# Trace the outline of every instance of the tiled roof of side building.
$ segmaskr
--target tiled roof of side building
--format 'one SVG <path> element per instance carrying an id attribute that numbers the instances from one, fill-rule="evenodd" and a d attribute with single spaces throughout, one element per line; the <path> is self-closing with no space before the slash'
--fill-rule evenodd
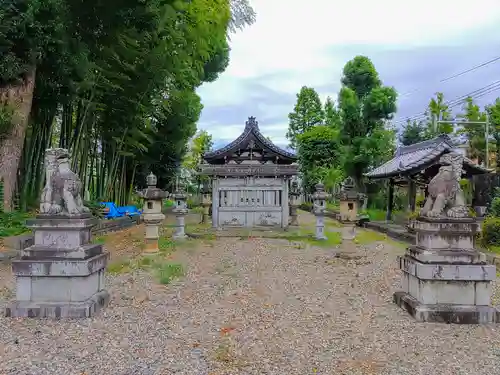
<path id="1" fill-rule="evenodd" d="M 453 151 L 456 147 L 450 138 L 446 135 L 441 135 L 433 139 L 406 146 L 401 146 L 396 150 L 394 158 L 364 175 L 370 178 L 387 178 L 402 175 L 410 175 L 428 167 L 437 162 L 442 154 Z M 484 174 L 492 171 L 479 165 L 467 158 L 464 158 L 464 165 L 471 174 Z"/>

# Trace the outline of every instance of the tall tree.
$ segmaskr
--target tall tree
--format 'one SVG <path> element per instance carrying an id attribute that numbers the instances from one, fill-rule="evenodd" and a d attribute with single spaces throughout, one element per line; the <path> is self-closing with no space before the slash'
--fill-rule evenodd
<path id="1" fill-rule="evenodd" d="M 444 94 L 438 91 L 435 98 L 431 98 L 426 112 L 427 116 L 427 123 L 426 138 L 433 138 L 441 134 L 452 134 L 454 131 L 454 127 L 453 123 L 449 122 L 443 123 L 438 123 L 438 121 L 442 121 L 451 120 L 451 114 L 449 108 L 444 99 Z"/>
<path id="2" fill-rule="evenodd" d="M 465 102 L 462 109 L 463 112 L 457 116 L 467 122 L 462 127 L 457 133 L 463 134 L 467 137 L 468 147 L 468 157 L 475 159 L 477 158 L 479 164 L 483 163 L 486 157 L 486 153 L 485 122 L 487 117 L 486 112 L 481 111 L 480 107 L 475 103 L 471 97 L 468 97 Z"/>
<path id="3" fill-rule="evenodd" d="M 496 172 L 500 174 L 500 98 L 497 98 L 495 102 L 491 105 L 486 107 L 486 111 L 488 112 L 490 124 L 490 130 L 492 135 L 495 140 L 496 158 Z"/>
<path id="4" fill-rule="evenodd" d="M 341 121 L 340 114 L 337 109 L 333 100 L 328 96 L 325 103 L 324 108 L 324 124 L 333 128 L 339 128 L 340 126 Z"/>
<path id="5" fill-rule="evenodd" d="M 293 112 L 289 113 L 289 127 L 286 136 L 290 143 L 290 148 L 295 149 L 297 145 L 297 136 L 305 132 L 315 126 L 323 124 L 324 115 L 321 101 L 318 94 L 314 88 L 303 86 L 297 96 L 297 100 Z"/>
<path id="6" fill-rule="evenodd" d="M 394 88 L 383 86 L 375 67 L 369 58 L 364 56 L 357 56 L 346 64 L 343 70 L 342 85 L 339 95 L 339 108 L 342 121 L 340 132 L 340 136 L 343 147 L 343 163 L 346 174 L 353 177 L 359 185 L 363 185 L 363 175 L 368 169 L 377 165 L 393 154 L 395 133 L 393 129 L 388 129 L 384 124 L 391 119 L 396 111 L 397 94 Z"/>
<path id="7" fill-rule="evenodd" d="M 297 137 L 298 147 L 298 156 L 301 173 L 303 177 L 303 185 L 305 190 L 309 192 L 313 191 L 314 184 L 318 182 L 318 179 L 328 180 L 328 183 L 335 184 L 334 177 L 340 175 L 340 173 L 335 174 L 334 169 L 338 170 L 342 167 L 340 163 L 341 157 L 341 153 L 339 141 L 339 130 L 328 126 L 320 125 L 311 128 Z"/>
<path id="8" fill-rule="evenodd" d="M 43 182 L 43 153 L 46 148 L 56 146 L 70 148 L 74 171 L 79 174 L 85 188 L 94 199 L 102 198 L 125 202 L 134 183 L 143 184 L 146 174 L 153 170 L 165 186 L 187 150 L 186 141 L 194 135 L 202 106 L 195 89 L 204 82 L 214 80 L 227 65 L 229 54 L 227 37 L 230 21 L 246 14 L 232 14 L 229 0 L 194 0 L 187 2 L 156 0 L 141 2 L 118 0 L 112 2 L 64 0 L 31 1 L 9 0 L 0 8 L 0 102 L 0 181 L 4 186 L 5 210 L 11 209 L 17 179 L 22 190 L 19 195 L 24 203 L 36 200 Z M 253 22 L 251 17 L 240 26 Z"/>
<path id="9" fill-rule="evenodd" d="M 428 139 L 426 131 L 426 125 L 421 121 L 412 120 L 408 119 L 406 124 L 403 128 L 399 138 L 399 141 L 405 146 L 413 144 L 424 141 L 424 140 Z"/>

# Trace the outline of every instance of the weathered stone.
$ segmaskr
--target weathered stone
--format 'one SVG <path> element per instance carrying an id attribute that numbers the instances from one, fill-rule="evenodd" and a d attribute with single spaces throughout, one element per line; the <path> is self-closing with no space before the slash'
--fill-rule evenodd
<path id="1" fill-rule="evenodd" d="M 82 184 L 78 176 L 70 168 L 69 154 L 67 149 L 60 148 L 46 149 L 45 157 L 46 179 L 46 184 L 42 192 L 40 202 L 40 213 L 52 215 L 80 215 L 91 211 L 83 205 L 83 201 L 81 195 Z"/>
<path id="2" fill-rule="evenodd" d="M 469 210 L 466 205 L 464 195 L 460 185 L 460 181 L 462 177 L 463 163 L 464 157 L 458 153 L 451 152 L 442 155 L 439 161 L 440 167 L 439 172 L 432 178 L 427 187 L 428 193 L 424 206 L 421 211 L 421 216 L 434 217 L 447 217 L 460 218 L 469 217 Z"/>
<path id="3" fill-rule="evenodd" d="M 420 303 L 413 297 L 407 293 L 403 292 L 396 292 L 393 296 L 393 302 L 405 310 L 419 322 L 428 322 L 453 324 L 482 324 L 495 323 L 500 321 L 500 311 L 493 307 L 489 306 L 459 305 L 424 305 Z"/>
<path id="4" fill-rule="evenodd" d="M 79 197 L 79 186 L 71 171 L 64 166 L 59 169 L 60 173 L 48 174 L 47 178 L 52 179 L 51 185 L 47 185 L 42 195 L 42 213 L 34 219 L 28 220 L 27 224 L 34 232 L 34 245 L 21 250 L 20 257 L 12 262 L 12 271 L 16 279 L 16 300 L 4 310 L 7 317 L 44 317 L 61 318 L 88 317 L 105 307 L 109 300 L 109 293 L 105 290 L 104 279 L 105 268 L 110 255 L 102 252 L 102 245 L 90 243 L 92 227 L 96 224 L 96 220 L 83 209 Z M 48 158 L 59 154 L 58 162 L 64 164 L 67 156 L 63 151 L 47 150 Z M 66 194 L 61 200 L 59 194 Z"/>
<path id="5" fill-rule="evenodd" d="M 496 277 L 496 266 L 487 264 L 485 256 L 474 248 L 474 237 L 476 226 L 473 218 L 442 218 L 438 219 L 428 218 L 418 218 L 415 227 L 417 238 L 417 245 L 411 246 L 407 249 L 406 254 L 398 259 L 399 267 L 403 273 L 402 280 L 402 291 L 394 293 L 394 302 L 406 310 L 419 321 L 469 324 L 470 323 L 489 323 L 498 322 L 499 312 L 491 305 L 491 283 Z"/>
<path id="6" fill-rule="evenodd" d="M 178 186 L 176 191 L 173 196 L 175 202 L 173 211 L 176 217 L 176 226 L 174 229 L 173 238 L 178 240 L 179 239 L 183 239 L 187 237 L 185 231 L 185 217 L 189 211 L 187 207 L 187 197 L 182 186 Z"/>
<path id="7" fill-rule="evenodd" d="M 316 217 L 316 240 L 323 240 L 327 239 L 327 238 L 324 232 L 324 218 L 326 207 L 326 200 L 330 195 L 325 192 L 323 183 L 319 183 L 315 185 L 316 190 L 313 196 L 313 206 L 314 210 L 313 211 Z"/>
<path id="8" fill-rule="evenodd" d="M 144 200 L 142 217 L 145 225 L 145 244 L 144 251 L 147 253 L 155 253 L 159 251 L 158 243 L 159 237 L 159 226 L 166 216 L 162 214 L 163 199 L 167 197 L 168 193 L 156 187 L 157 179 L 155 175 L 151 172 L 147 178 L 147 183 L 148 187 L 144 190 L 136 193 Z"/>
<path id="9" fill-rule="evenodd" d="M 361 198 L 355 188 L 354 180 L 349 177 L 343 182 L 341 191 L 339 196 L 340 200 L 340 205 L 339 220 L 343 225 L 341 232 L 342 240 L 353 240 L 356 235 L 356 228 L 358 209 L 358 205 Z"/>

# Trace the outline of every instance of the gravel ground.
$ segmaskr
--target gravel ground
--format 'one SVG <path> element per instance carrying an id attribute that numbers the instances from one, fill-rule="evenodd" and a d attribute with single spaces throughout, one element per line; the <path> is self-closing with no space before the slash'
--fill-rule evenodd
<path id="1" fill-rule="evenodd" d="M 266 374 L 270 375 L 345 374 L 440 374 L 500 374 L 500 335 L 496 326 L 462 326 L 417 323 L 391 302 L 392 293 L 399 288 L 399 273 L 396 269 L 395 257 L 403 251 L 392 243 L 374 243 L 367 246 L 333 249 L 300 246 L 285 240 L 225 238 L 208 244 L 194 243 L 191 249 L 177 251 L 172 258 L 186 265 L 186 277 L 167 286 L 158 285 L 149 273 L 142 271 L 107 277 L 112 299 L 109 307 L 94 319 L 75 321 L 20 320 L 0 318 L 0 374 L 101 375 L 160 375 L 164 374 L 209 375 Z M 0 268 L 0 282 L 12 286 L 8 268 Z M 335 258 L 334 253 L 341 251 L 345 256 Z M 301 219 L 312 220 L 304 214 Z"/>

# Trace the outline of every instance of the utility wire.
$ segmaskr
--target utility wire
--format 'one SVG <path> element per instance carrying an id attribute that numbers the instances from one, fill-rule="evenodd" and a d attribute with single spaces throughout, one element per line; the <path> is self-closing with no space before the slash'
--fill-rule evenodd
<path id="1" fill-rule="evenodd" d="M 470 68 L 464 71 L 460 72 L 448 77 L 442 79 L 437 83 L 443 83 L 451 80 L 471 72 L 491 64 L 496 62 L 500 60 L 500 56 L 498 57 L 497 57 L 477 65 Z M 410 94 L 418 91 L 422 89 L 421 88 L 417 88 L 412 90 L 411 90 L 402 94 L 401 97 L 404 97 Z"/>
<path id="2" fill-rule="evenodd" d="M 455 107 L 464 103 L 469 96 L 473 99 L 477 99 L 493 92 L 500 90 L 500 79 L 487 85 L 479 89 L 477 89 L 467 94 L 458 97 L 450 101 L 443 103 L 451 109 Z M 427 112 L 422 112 L 422 113 L 411 116 L 402 120 L 397 121 L 394 125 L 397 126 L 406 123 L 408 120 L 413 121 L 417 121 L 425 119 L 427 116 Z"/>

